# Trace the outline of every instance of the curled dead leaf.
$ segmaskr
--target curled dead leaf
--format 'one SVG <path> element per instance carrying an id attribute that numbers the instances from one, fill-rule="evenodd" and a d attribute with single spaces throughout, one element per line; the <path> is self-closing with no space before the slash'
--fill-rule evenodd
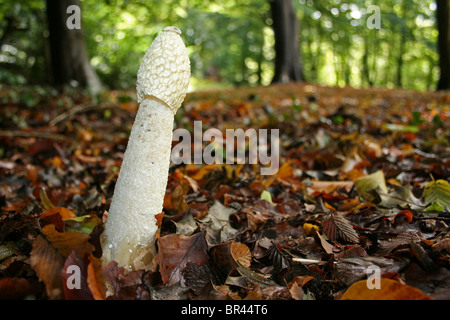
<path id="1" fill-rule="evenodd" d="M 233 258 L 236 262 L 239 265 L 244 267 L 249 268 L 251 264 L 252 256 L 249 248 L 244 244 L 236 242 L 233 241 L 231 244 L 230 251 Z"/>

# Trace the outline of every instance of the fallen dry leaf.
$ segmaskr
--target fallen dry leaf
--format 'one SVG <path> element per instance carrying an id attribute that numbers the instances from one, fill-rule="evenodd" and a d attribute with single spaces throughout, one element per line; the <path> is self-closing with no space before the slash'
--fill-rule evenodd
<path id="1" fill-rule="evenodd" d="M 367 285 L 367 281 L 360 281 L 352 285 L 344 294 L 341 298 L 341 300 L 431 300 L 431 298 L 418 289 L 401 283 L 395 280 L 380 278 L 380 289 L 369 289 Z"/>
<path id="2" fill-rule="evenodd" d="M 89 258 L 89 262 L 87 270 L 87 284 L 91 293 L 92 293 L 93 299 L 98 300 L 106 300 L 106 295 L 104 289 L 104 285 L 102 269 L 102 262 L 101 260 L 90 255 Z"/>
<path id="3" fill-rule="evenodd" d="M 64 264 L 62 256 L 50 244 L 45 238 L 39 235 L 33 243 L 33 247 L 30 256 L 30 263 L 41 281 L 45 284 L 47 294 L 50 300 L 56 300 L 64 298 L 63 289 L 63 280 L 61 275 L 61 271 Z"/>
<path id="4" fill-rule="evenodd" d="M 249 248 L 244 244 L 238 243 L 233 241 L 230 247 L 230 251 L 231 255 L 238 265 L 248 268 L 250 267 L 252 259 L 252 256 Z"/>
<path id="5" fill-rule="evenodd" d="M 349 221 L 345 217 L 340 214 L 336 214 L 332 213 L 330 217 L 322 223 L 324 231 L 330 241 L 334 241 L 341 237 L 345 242 L 355 243 L 359 243 L 359 236 Z"/>
<path id="6" fill-rule="evenodd" d="M 60 232 L 56 231 L 54 225 L 48 225 L 41 229 L 43 234 L 52 245 L 63 257 L 68 257 L 71 253 L 75 249 L 80 256 L 93 252 L 94 248 L 89 242 L 89 235 L 82 233 L 71 231 L 64 232 Z"/>
<path id="7" fill-rule="evenodd" d="M 188 237 L 183 235 L 173 234 L 158 238 L 158 251 L 157 260 L 159 264 L 162 281 L 166 285 L 172 285 L 180 282 L 183 278 L 182 273 L 189 262 L 193 263 L 199 266 L 208 262 L 208 247 L 205 238 L 205 233 L 201 232 Z"/>

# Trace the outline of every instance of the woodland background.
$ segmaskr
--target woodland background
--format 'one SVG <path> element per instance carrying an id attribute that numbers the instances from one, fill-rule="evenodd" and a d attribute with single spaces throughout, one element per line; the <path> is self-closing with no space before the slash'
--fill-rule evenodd
<path id="1" fill-rule="evenodd" d="M 189 50 L 192 66 L 192 90 L 209 87 L 258 86 L 283 81 L 305 81 L 322 85 L 362 87 L 379 86 L 391 88 L 436 89 L 441 78 L 440 88 L 449 89 L 449 2 L 445 0 L 392 0 L 374 1 L 358 0 L 352 1 L 330 0 L 321 1 L 287 0 L 167 1 L 131 1 L 119 0 L 87 1 L 27 0 L 19 2 L 0 0 L 0 82 L 11 85 L 38 84 L 96 86 L 100 83 L 111 89 L 134 88 L 136 73 L 142 57 L 157 34 L 167 25 L 177 25 L 183 32 L 183 38 Z M 82 30 L 66 29 L 67 7 L 72 4 L 82 7 Z M 370 29 L 367 22 L 374 12 L 366 12 L 371 5 L 376 5 L 380 10 L 381 29 Z M 295 70 L 283 80 L 278 70 L 283 68 Z M 97 75 L 91 74 L 90 64 Z"/>

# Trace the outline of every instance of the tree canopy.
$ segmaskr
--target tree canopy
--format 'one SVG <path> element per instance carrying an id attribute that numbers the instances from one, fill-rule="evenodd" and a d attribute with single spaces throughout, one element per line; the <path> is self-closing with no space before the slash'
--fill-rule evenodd
<path id="1" fill-rule="evenodd" d="M 192 87 L 200 87 L 218 84 L 222 86 L 249 85 L 269 85 L 274 75 L 275 43 L 269 0 L 238 0 L 216 1 L 183 0 L 155 1 L 100 0 L 96 1 L 82 1 L 83 29 L 91 62 L 103 83 L 111 88 L 134 88 L 136 74 L 141 58 L 156 35 L 168 24 L 177 25 L 183 32 L 183 37 L 190 52 L 193 76 Z M 303 75 L 306 81 L 326 85 L 362 87 L 371 86 L 400 87 L 424 90 L 435 88 L 439 79 L 439 53 L 437 48 L 438 30 L 436 24 L 436 2 L 432 0 L 385 0 L 381 1 L 357 0 L 353 1 L 333 0 L 316 1 L 306 0 L 293 0 L 294 8 L 300 23 L 299 40 L 303 69 Z M 18 2 L 0 0 L 0 81 L 11 85 L 24 84 L 42 84 L 47 82 L 48 34 L 44 0 L 26 0 Z M 378 12 L 370 10 L 372 5 L 379 9 L 380 28 L 370 28 L 370 19 Z"/>

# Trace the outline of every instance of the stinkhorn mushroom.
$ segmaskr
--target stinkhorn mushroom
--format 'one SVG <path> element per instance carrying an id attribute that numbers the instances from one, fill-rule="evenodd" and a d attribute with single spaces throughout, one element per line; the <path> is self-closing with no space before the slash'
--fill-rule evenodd
<path id="1" fill-rule="evenodd" d="M 174 116 L 185 98 L 189 84 L 190 74 L 190 63 L 187 50 L 181 38 L 181 31 L 175 27 L 167 27 L 153 42 L 144 57 L 137 76 L 137 92 L 139 107 L 130 135 L 127 147 L 116 184 L 102 239 L 103 258 L 104 264 L 115 260 L 120 267 L 124 267 L 133 270 L 143 267 L 143 261 L 151 258 L 155 251 L 155 235 L 158 229 L 155 216 L 163 211 L 163 201 L 167 186 L 172 140 Z"/>

